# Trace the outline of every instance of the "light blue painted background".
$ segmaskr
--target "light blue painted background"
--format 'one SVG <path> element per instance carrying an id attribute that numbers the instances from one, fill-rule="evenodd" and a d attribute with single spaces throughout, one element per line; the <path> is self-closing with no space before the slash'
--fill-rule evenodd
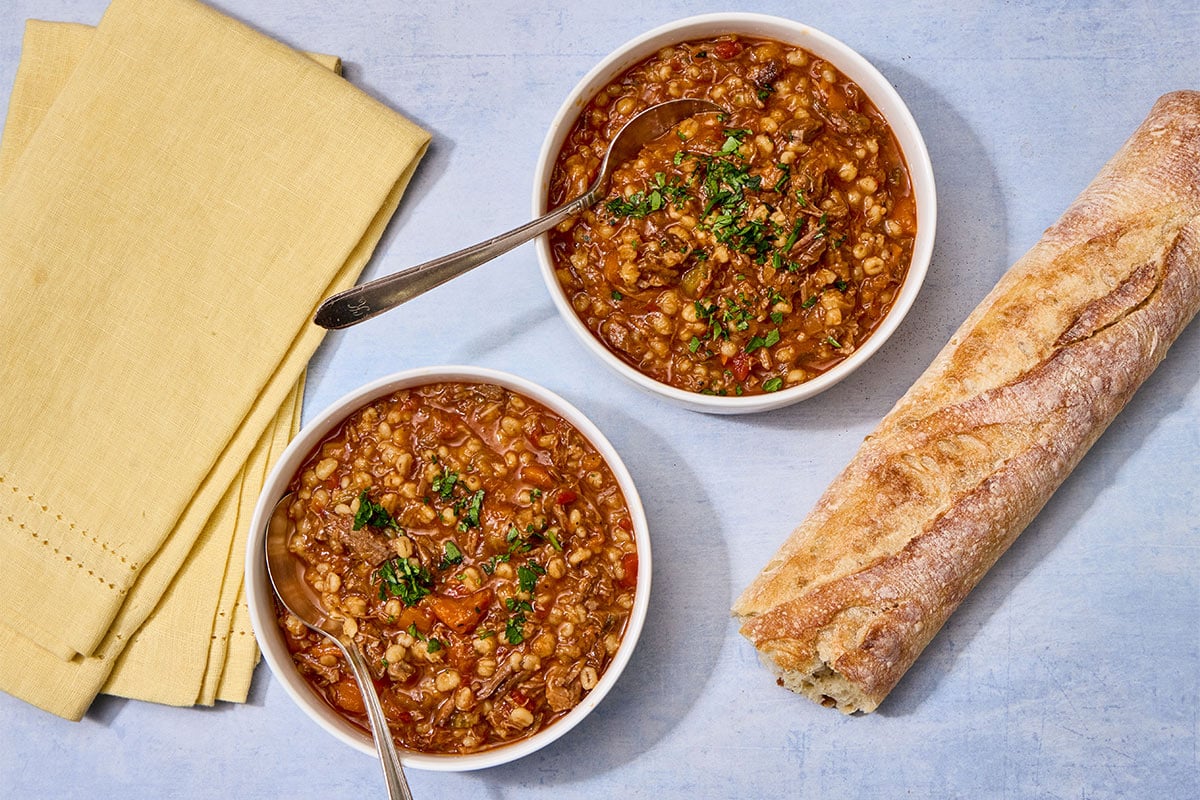
<path id="1" fill-rule="evenodd" d="M 553 388 L 591 415 L 622 453 L 641 488 L 656 548 L 652 610 L 630 668 L 595 714 L 546 751 L 510 765 L 472 774 L 411 773 L 417 798 L 746 797 L 1199 798 L 1200 580 L 1199 521 L 1200 324 L 1186 331 L 1165 362 L 1032 525 L 948 624 L 876 715 L 849 719 L 778 689 L 729 621 L 727 608 L 868 433 L 1010 263 L 1031 246 L 1139 123 L 1159 93 L 1200 86 L 1200 15 L 1194 2 L 781 2 L 444 2 L 221 0 L 219 7 L 295 46 L 343 55 L 349 79 L 432 131 L 435 139 L 367 276 L 399 269 L 515 226 L 527 219 L 535 157 L 560 100 L 606 51 L 659 23 L 702 11 L 741 9 L 793 16 L 854 45 L 895 84 L 924 131 L 938 179 L 940 210 L 937 244 L 926 288 L 896 336 L 862 372 L 806 404 L 757 417 L 713 418 L 667 407 L 635 392 L 590 359 L 556 316 L 527 247 L 373 322 L 330 336 L 312 364 L 306 415 L 358 384 L 403 367 L 441 363 L 473 363 L 513 371 Z M 292 705 L 264 666 L 259 669 L 249 705 L 190 710 L 102 697 L 82 723 L 69 724 L 0 694 L 0 795 L 7 797 L 369 797 L 383 794 L 377 763 L 327 737 Z M 98 21 L 103 0 L 8 0 L 0 4 L 0 109 L 6 108 L 25 18 Z"/>

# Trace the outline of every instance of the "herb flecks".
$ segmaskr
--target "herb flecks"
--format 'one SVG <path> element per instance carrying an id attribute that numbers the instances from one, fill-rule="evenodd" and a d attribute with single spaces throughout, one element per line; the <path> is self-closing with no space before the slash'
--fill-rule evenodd
<path id="1" fill-rule="evenodd" d="M 442 650 L 445 646 L 440 640 L 434 637 L 427 637 L 419 631 L 414 622 L 409 627 L 407 632 L 414 640 L 426 643 L 426 650 L 430 653 L 434 653 Z"/>
<path id="2" fill-rule="evenodd" d="M 397 557 L 385 562 L 375 571 L 381 582 L 379 596 L 381 600 L 386 600 L 389 595 L 397 597 L 407 606 L 414 606 L 431 592 L 433 584 L 432 576 L 427 568 L 416 563 L 411 559 Z"/>
<path id="3" fill-rule="evenodd" d="M 533 607 L 529 602 L 515 597 L 510 597 L 505 600 L 505 606 L 513 615 L 506 621 L 505 636 L 506 640 L 509 644 L 516 645 L 524 641 L 524 626 L 527 621 L 527 614 L 533 612 Z"/>
<path id="4" fill-rule="evenodd" d="M 381 505 L 370 500 L 368 492 L 365 488 L 358 497 L 359 505 L 354 517 L 352 526 L 355 531 L 367 526 L 400 530 L 400 526 L 388 511 Z"/>
<path id="5" fill-rule="evenodd" d="M 534 561 L 530 561 L 518 567 L 517 572 L 519 588 L 522 592 L 533 593 L 539 577 L 546 574 L 546 570 Z"/>
<path id="6" fill-rule="evenodd" d="M 768 332 L 765 337 L 753 336 L 745 348 L 745 352 L 749 354 L 761 348 L 768 348 L 778 343 L 781 337 L 779 329 L 775 328 Z"/>
<path id="7" fill-rule="evenodd" d="M 479 489 L 473 494 L 456 502 L 455 511 L 459 514 L 460 520 L 458 524 L 458 529 L 463 532 L 480 526 L 480 516 L 485 495 L 484 489 Z"/>
<path id="8" fill-rule="evenodd" d="M 438 566 L 439 570 L 445 570 L 453 566 L 463 563 L 463 555 L 457 544 L 451 539 L 445 541 L 443 545 L 443 556 L 441 561 Z"/>
<path id="9" fill-rule="evenodd" d="M 448 500 L 452 497 L 454 489 L 459 477 L 457 472 L 444 469 L 442 473 L 433 479 L 432 484 L 433 491 L 439 494 L 443 500 Z"/>
<path id="10" fill-rule="evenodd" d="M 686 187 L 678 176 L 674 176 L 669 179 L 664 172 L 656 172 L 650 185 L 645 191 L 633 193 L 625 197 L 616 197 L 606 203 L 605 208 L 615 217 L 643 218 L 654 212 L 664 209 L 668 204 L 681 204 L 688 196 Z"/>

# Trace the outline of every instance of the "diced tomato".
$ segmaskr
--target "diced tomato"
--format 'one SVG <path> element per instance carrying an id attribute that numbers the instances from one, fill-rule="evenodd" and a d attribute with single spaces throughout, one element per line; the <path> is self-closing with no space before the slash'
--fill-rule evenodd
<path id="1" fill-rule="evenodd" d="M 623 530 L 627 532 L 632 532 L 633 526 L 631 519 L 627 517 L 623 517 L 617 521 L 617 526 Z"/>
<path id="2" fill-rule="evenodd" d="M 523 707 L 528 706 L 530 700 L 518 689 L 513 689 L 508 695 L 512 702 Z"/>
<path id="3" fill-rule="evenodd" d="M 569 489 L 564 489 L 559 492 L 556 499 L 557 505 L 567 505 L 573 502 L 578 498 L 578 494 L 574 491 Z"/>
<path id="4" fill-rule="evenodd" d="M 552 488 L 554 484 L 553 478 L 547 469 L 540 464 L 532 463 L 523 466 L 520 471 L 520 478 L 524 481 L 544 490 Z"/>
<path id="5" fill-rule="evenodd" d="M 350 713 L 359 714 L 366 712 L 362 697 L 356 682 L 350 677 L 345 677 L 331 686 L 331 698 L 338 707 Z"/>
<path id="6" fill-rule="evenodd" d="M 638 557 L 636 553 L 628 553 L 623 556 L 621 561 L 624 572 L 622 579 L 619 582 L 622 587 L 627 588 L 631 588 L 635 587 L 637 583 L 638 565 Z"/>
<path id="7" fill-rule="evenodd" d="M 716 43 L 712 48 L 712 52 L 717 58 L 725 60 L 733 58 L 740 54 L 743 49 L 743 45 L 737 41 L 724 40 Z"/>
<path id="8" fill-rule="evenodd" d="M 729 368 L 736 380 L 743 381 L 749 373 L 751 365 L 751 359 L 749 355 L 743 352 L 740 352 L 731 358 L 729 364 Z"/>
<path id="9" fill-rule="evenodd" d="M 473 630 L 486 613 L 493 599 L 493 591 L 489 588 L 483 589 L 465 597 L 452 597 L 443 595 L 433 596 L 427 600 L 428 607 L 440 621 L 458 633 L 467 633 Z"/>

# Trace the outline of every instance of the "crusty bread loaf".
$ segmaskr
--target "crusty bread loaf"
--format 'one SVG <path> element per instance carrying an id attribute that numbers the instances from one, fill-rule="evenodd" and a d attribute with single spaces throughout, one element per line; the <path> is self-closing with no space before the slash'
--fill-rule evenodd
<path id="1" fill-rule="evenodd" d="M 743 632 L 785 686 L 845 712 L 874 711 L 967 594 L 1032 519 L 1154 368 L 1200 306 L 1200 92 L 1176 92 L 1160 98 L 1143 124 L 1055 225 L 1001 280 L 879 426 L 734 606 Z"/>

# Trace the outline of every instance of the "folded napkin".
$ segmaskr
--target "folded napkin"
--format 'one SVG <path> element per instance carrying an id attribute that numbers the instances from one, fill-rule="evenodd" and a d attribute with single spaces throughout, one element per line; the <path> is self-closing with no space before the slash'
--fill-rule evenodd
<path id="1" fill-rule="evenodd" d="M 230 658 L 252 663 L 254 652 L 239 600 L 241 551 L 236 548 L 264 473 L 295 425 L 299 381 L 322 332 L 308 321 L 321 297 L 352 284 L 370 256 L 429 140 L 426 133 L 347 84 L 330 69 L 192 0 L 114 0 L 96 29 L 30 22 L 0 150 L 0 329 L 8 354 L 0 363 L 0 617 L 0 688 L 59 715 L 77 720 L 100 689 L 169 702 L 203 702 L 244 693 L 249 671 L 223 677 Z M 193 689 L 172 688 L 169 674 L 186 663 Z"/>

